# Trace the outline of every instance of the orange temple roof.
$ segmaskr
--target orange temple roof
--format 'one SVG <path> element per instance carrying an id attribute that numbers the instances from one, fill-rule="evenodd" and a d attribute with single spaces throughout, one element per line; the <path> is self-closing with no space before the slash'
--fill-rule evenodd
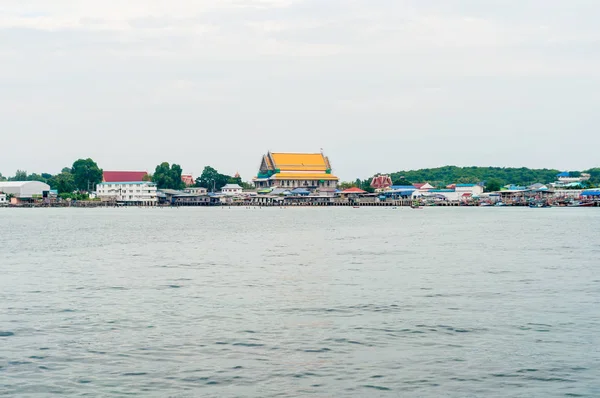
<path id="1" fill-rule="evenodd" d="M 322 173 L 289 173 L 281 172 L 283 173 L 278 173 L 274 175 L 275 179 L 282 180 L 280 179 L 293 180 L 338 180 L 338 177 L 330 174 Z"/>
<path id="2" fill-rule="evenodd" d="M 274 163 L 273 167 L 283 172 L 286 171 L 325 171 L 329 168 L 328 163 L 324 155 L 320 153 L 313 154 L 305 153 L 270 153 L 271 157 Z"/>

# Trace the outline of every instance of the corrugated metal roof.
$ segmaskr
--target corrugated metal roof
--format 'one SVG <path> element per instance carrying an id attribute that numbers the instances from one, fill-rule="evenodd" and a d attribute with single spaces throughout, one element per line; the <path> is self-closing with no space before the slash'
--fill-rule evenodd
<path id="1" fill-rule="evenodd" d="M 416 187 L 415 187 L 411 185 L 392 185 L 390 188 L 394 190 L 416 190 Z"/>
<path id="2" fill-rule="evenodd" d="M 32 181 L 8 181 L 6 182 L 0 182 L 0 188 L 5 187 L 20 187 L 28 183 L 34 182 Z"/>
<path id="3" fill-rule="evenodd" d="M 581 196 L 600 196 L 600 190 L 586 190 L 581 193 Z"/>

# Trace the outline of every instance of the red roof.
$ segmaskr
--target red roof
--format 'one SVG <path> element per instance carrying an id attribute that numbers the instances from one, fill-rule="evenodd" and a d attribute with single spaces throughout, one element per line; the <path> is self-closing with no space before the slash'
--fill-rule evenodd
<path id="1" fill-rule="evenodd" d="M 144 181 L 144 177 L 148 176 L 146 171 L 104 171 L 103 174 L 103 182 L 139 182 Z"/>
<path id="2" fill-rule="evenodd" d="M 414 183 L 413 186 L 418 189 L 420 189 L 428 183 Z"/>
<path id="3" fill-rule="evenodd" d="M 365 193 L 367 192 L 359 188 L 355 187 L 352 187 L 347 189 L 341 192 L 344 194 L 351 193 Z"/>
<path id="4" fill-rule="evenodd" d="M 379 176 L 375 176 L 372 180 L 370 186 L 376 189 L 381 189 L 386 188 L 392 185 L 392 181 L 390 177 L 386 175 L 380 175 Z"/>
<path id="5" fill-rule="evenodd" d="M 464 193 L 462 196 L 465 197 L 473 195 L 470 193 Z"/>
<path id="6" fill-rule="evenodd" d="M 182 174 L 181 178 L 185 185 L 188 186 L 194 185 L 194 180 L 192 175 L 190 174 Z"/>

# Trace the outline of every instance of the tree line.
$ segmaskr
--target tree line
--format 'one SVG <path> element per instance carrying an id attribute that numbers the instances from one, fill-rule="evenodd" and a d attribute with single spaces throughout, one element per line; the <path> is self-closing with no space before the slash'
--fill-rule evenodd
<path id="1" fill-rule="evenodd" d="M 428 182 L 433 186 L 441 188 L 453 183 L 485 183 L 487 191 L 495 191 L 508 184 L 527 186 L 538 182 L 546 184 L 555 181 L 559 170 L 551 169 L 510 168 L 496 167 L 468 167 L 444 166 L 444 167 L 420 169 L 394 172 L 390 174 L 394 185 L 409 185 L 420 182 Z M 93 159 L 77 159 L 70 167 L 64 167 L 59 174 L 41 173 L 28 174 L 25 170 L 18 170 L 13 177 L 4 177 L 0 172 L 0 181 L 40 181 L 48 184 L 52 189 L 56 189 L 63 197 L 79 197 L 86 192 L 93 191 L 98 183 L 102 182 L 103 171 Z M 208 191 L 218 191 L 227 184 L 237 184 L 246 189 L 254 188 L 252 184 L 244 181 L 240 178 L 221 173 L 211 166 L 205 166 L 200 176 L 195 179 L 195 187 L 205 187 Z M 163 162 L 156 166 L 154 173 L 148 175 L 147 179 L 156 183 L 159 189 L 184 189 L 185 185 L 182 179 L 182 169 L 180 165 L 173 163 Z M 357 187 L 369 192 L 374 192 L 370 185 L 371 179 L 357 179 L 353 182 L 340 182 L 339 188 L 344 189 L 351 187 Z M 600 186 L 600 167 L 581 171 L 592 175 L 587 186 Z M 571 176 L 579 176 L 582 172 L 572 171 Z"/>
<path id="2" fill-rule="evenodd" d="M 218 191 L 227 184 L 237 184 L 245 189 L 249 189 L 253 188 L 253 184 L 242 181 L 241 177 L 232 176 L 220 173 L 214 168 L 210 166 L 205 166 L 200 176 L 196 178 L 194 186 L 206 188 L 209 191 Z M 157 166 L 153 174 L 149 176 L 150 180 L 156 183 L 159 189 L 174 189 L 178 190 L 186 188 L 182 179 L 182 168 L 177 164 L 169 165 L 169 162 L 163 162 Z"/>
<path id="3" fill-rule="evenodd" d="M 554 169 L 508 168 L 500 167 L 469 167 L 446 166 L 442 167 L 400 171 L 389 174 L 394 185 L 410 185 L 414 183 L 427 182 L 438 188 L 443 188 L 450 184 L 457 183 L 484 183 L 487 191 L 497 191 L 502 187 L 510 184 L 526 186 L 536 183 L 548 184 L 557 180 L 557 175 L 561 171 Z M 580 176 L 583 172 L 591 175 L 588 186 L 600 186 L 600 168 L 593 168 L 589 170 L 568 172 L 574 177 Z M 370 192 L 370 179 L 364 180 L 358 179 L 354 182 L 344 182 L 339 185 L 342 190 L 351 187 L 357 187 Z"/>
<path id="4" fill-rule="evenodd" d="M 66 198 L 85 199 L 87 193 L 95 190 L 97 184 L 103 181 L 103 171 L 92 158 L 76 160 L 70 167 L 64 167 L 59 174 L 43 173 L 35 173 L 29 174 L 24 170 L 17 170 L 14 176 L 4 177 L 0 172 L 0 181 L 39 181 L 47 184 L 53 189 L 57 190 L 61 197 Z M 186 187 L 182 179 L 182 169 L 180 165 L 173 163 L 163 162 L 156 166 L 154 173 L 147 175 L 146 179 L 156 183 L 159 189 L 171 189 L 180 190 Z M 246 189 L 254 188 L 252 184 L 242 181 L 240 176 L 235 177 L 220 173 L 215 168 L 206 166 L 200 176 L 195 179 L 195 186 L 205 188 L 210 191 L 217 191 L 227 184 L 237 184 Z"/>

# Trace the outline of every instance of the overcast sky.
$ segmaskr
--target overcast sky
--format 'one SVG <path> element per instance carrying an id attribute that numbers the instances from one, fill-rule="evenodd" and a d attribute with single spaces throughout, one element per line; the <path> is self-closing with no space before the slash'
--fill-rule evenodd
<path id="1" fill-rule="evenodd" d="M 330 157 L 335 173 L 345 180 L 386 172 L 452 164 L 543 167 L 576 170 L 600 165 L 600 0 L 93 0 L 1 0 L 0 5 L 0 172 L 10 176 L 18 169 L 54 173 L 81 157 L 92 157 L 104 169 L 152 170 L 160 161 L 178 162 L 185 171 L 198 175 L 206 164 L 249 180 L 255 173 L 266 150 L 283 152 L 324 151 Z"/>

